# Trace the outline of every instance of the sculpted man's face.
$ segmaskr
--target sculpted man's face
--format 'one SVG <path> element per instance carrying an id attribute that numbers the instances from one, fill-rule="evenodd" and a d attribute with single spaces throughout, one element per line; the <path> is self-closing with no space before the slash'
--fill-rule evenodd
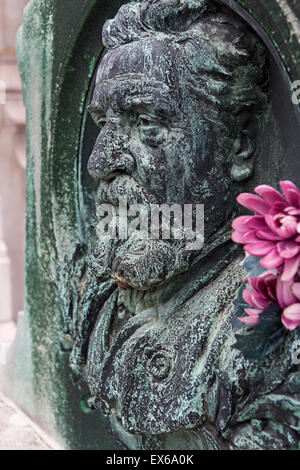
<path id="1" fill-rule="evenodd" d="M 183 48 L 164 38 L 160 40 L 147 39 L 121 46 L 106 53 L 99 67 L 93 98 L 89 109 L 93 118 L 101 129 L 88 165 L 89 173 L 99 181 L 97 203 L 108 202 L 118 206 L 120 196 L 126 196 L 129 204 L 205 204 L 205 234 L 206 240 L 224 220 L 224 201 L 229 194 L 229 168 L 215 164 L 220 158 L 215 132 L 207 123 L 204 116 L 205 108 L 201 100 L 191 96 L 186 82 L 187 76 L 183 61 Z M 116 242 L 110 242 L 104 246 L 109 257 L 117 256 L 117 252 L 121 249 L 123 258 L 131 247 L 130 241 L 116 246 Z M 145 244 L 149 250 L 162 250 L 164 242 L 149 242 Z M 164 244 L 167 251 L 172 250 L 171 244 Z M 105 258 L 104 264 L 114 261 Z M 172 261 L 167 257 L 166 262 L 172 265 Z M 140 250 L 144 251 L 145 247 L 142 242 Z"/>

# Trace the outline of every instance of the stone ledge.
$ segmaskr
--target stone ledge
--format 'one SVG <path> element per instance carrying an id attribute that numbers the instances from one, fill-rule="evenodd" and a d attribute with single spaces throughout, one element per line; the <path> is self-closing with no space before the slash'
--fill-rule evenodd
<path id="1" fill-rule="evenodd" d="M 25 414 L 9 400 L 0 393 L 0 450 L 62 450 L 59 446 L 48 437 L 36 424 L 31 421 L 29 417 Z"/>

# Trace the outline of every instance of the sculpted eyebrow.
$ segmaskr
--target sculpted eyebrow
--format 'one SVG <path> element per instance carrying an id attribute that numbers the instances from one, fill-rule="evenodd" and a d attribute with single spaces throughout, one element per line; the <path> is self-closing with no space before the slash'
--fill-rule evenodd
<path id="1" fill-rule="evenodd" d="M 105 111 L 110 108 L 117 112 L 127 110 L 133 107 L 141 105 L 153 105 L 153 109 L 158 111 L 161 114 L 167 114 L 172 112 L 169 87 L 163 83 L 154 81 L 144 80 L 144 83 L 140 81 L 130 79 L 126 80 L 123 76 L 122 79 L 117 79 L 113 82 L 110 80 L 106 81 L 102 81 L 100 86 L 96 87 L 92 101 L 89 107 L 89 111 Z"/>

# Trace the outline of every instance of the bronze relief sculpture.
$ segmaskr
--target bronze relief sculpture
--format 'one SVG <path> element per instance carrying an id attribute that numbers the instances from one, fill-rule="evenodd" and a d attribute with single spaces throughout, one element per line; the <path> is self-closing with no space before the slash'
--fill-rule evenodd
<path id="1" fill-rule="evenodd" d="M 119 198 L 126 196 L 128 204 L 170 204 L 205 204 L 205 244 L 200 250 L 188 250 L 182 240 L 102 238 L 94 241 L 88 255 L 79 247 L 74 256 L 78 265 L 75 272 L 66 271 L 65 276 L 77 276 L 77 286 L 73 288 L 72 316 L 68 305 L 63 307 L 66 326 L 63 342 L 73 342 L 70 362 L 74 375 L 87 383 L 91 394 L 89 406 L 111 417 L 112 428 L 124 445 L 130 448 L 155 449 L 285 449 L 295 446 L 299 440 L 299 410 L 300 388 L 298 367 L 292 363 L 291 346 L 298 333 L 292 335 L 263 362 L 250 363 L 234 347 L 235 339 L 231 324 L 235 300 L 245 274 L 241 265 L 242 253 L 230 240 L 232 219 L 237 215 L 236 194 L 259 183 L 256 167 L 257 160 L 263 158 L 260 145 L 268 106 L 268 54 L 261 40 L 240 18 L 216 2 L 208 0 L 146 0 L 122 6 L 115 18 L 104 25 L 103 40 L 106 50 L 98 68 L 93 97 L 88 109 L 100 130 L 87 169 L 99 184 L 95 207 L 105 204 L 118 205 Z"/>

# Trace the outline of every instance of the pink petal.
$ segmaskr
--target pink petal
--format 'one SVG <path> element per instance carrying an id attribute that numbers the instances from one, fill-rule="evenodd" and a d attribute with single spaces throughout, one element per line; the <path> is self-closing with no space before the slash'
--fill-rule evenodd
<path id="1" fill-rule="evenodd" d="M 234 232 L 231 237 L 234 242 L 237 243 L 245 244 L 248 243 L 256 243 L 260 241 L 256 236 L 256 231 L 254 230 L 255 231 L 243 232 Z"/>
<path id="2" fill-rule="evenodd" d="M 290 237 L 297 234 L 297 219 L 293 216 L 286 216 L 282 218 L 281 219 L 281 226 L 279 230 L 283 237 L 284 236 L 288 236 Z"/>
<path id="3" fill-rule="evenodd" d="M 260 296 L 257 292 L 253 291 L 252 294 L 252 305 L 258 308 L 262 308 L 263 309 L 268 307 L 269 303 L 269 302 Z"/>
<path id="4" fill-rule="evenodd" d="M 249 290 L 250 289 L 245 289 L 243 292 L 243 298 L 247 304 L 257 308 L 265 308 L 268 306 L 268 302 L 262 298 L 261 297 L 257 292 Z"/>
<path id="5" fill-rule="evenodd" d="M 261 185 L 255 188 L 255 192 L 264 198 L 264 200 L 272 206 L 273 206 L 275 202 L 279 201 L 285 203 L 285 200 L 279 191 L 278 191 L 272 187 L 267 185 Z"/>
<path id="6" fill-rule="evenodd" d="M 245 311 L 249 316 L 258 317 L 258 315 L 263 311 L 260 309 L 255 309 L 245 308 Z"/>
<path id="7" fill-rule="evenodd" d="M 295 208 L 296 207 L 289 206 L 291 207 L 286 207 L 283 211 L 289 215 L 294 216 L 299 216 L 300 214 L 300 210 Z"/>
<path id="8" fill-rule="evenodd" d="M 270 215 L 271 214 L 266 214 L 265 217 L 266 224 L 267 224 L 270 230 L 276 234 L 280 235 L 279 228 L 281 227 L 279 227 L 274 219 L 274 216 Z"/>
<path id="9" fill-rule="evenodd" d="M 270 205 L 261 198 L 258 196 L 254 195 L 250 193 L 242 193 L 237 197 L 237 201 L 243 206 L 252 211 L 261 215 L 262 215 L 266 214 L 269 210 L 270 209 Z"/>
<path id="10" fill-rule="evenodd" d="M 263 216 L 253 216 L 250 215 L 246 216 L 241 216 L 235 219 L 232 223 L 232 228 L 237 231 L 242 232 L 247 232 L 253 230 L 263 229 L 263 230 L 267 229 L 267 225 L 266 224 Z"/>
<path id="11" fill-rule="evenodd" d="M 286 202 L 280 202 L 278 201 L 273 205 L 269 211 L 269 214 L 273 216 L 277 214 L 278 213 L 284 213 L 287 207 L 288 207 L 288 203 Z"/>
<path id="12" fill-rule="evenodd" d="M 254 292 L 248 289 L 244 289 L 243 293 L 242 295 L 245 302 L 250 305 L 254 307 L 256 307 L 257 306 L 253 303 L 252 296 L 252 292 Z"/>
<path id="13" fill-rule="evenodd" d="M 280 184 L 282 190 L 287 200 L 291 206 L 298 207 L 298 199 L 299 191 L 298 189 L 292 182 L 288 181 L 281 181 Z"/>
<path id="14" fill-rule="evenodd" d="M 257 292 L 259 292 L 264 298 L 268 298 L 267 287 L 268 283 L 266 282 L 265 278 L 257 278 L 256 287 Z"/>
<path id="15" fill-rule="evenodd" d="M 273 216 L 269 214 L 265 214 L 265 220 L 268 226 L 275 234 L 279 235 L 281 239 L 286 239 L 291 237 L 297 233 L 297 224 L 296 220 L 294 216 L 287 216 L 280 213 Z"/>
<path id="16" fill-rule="evenodd" d="M 260 260 L 260 263 L 264 268 L 269 269 L 277 268 L 279 266 L 284 262 L 284 260 L 279 254 L 277 248 L 273 249 L 273 250 Z"/>
<path id="17" fill-rule="evenodd" d="M 298 244 L 293 241 L 283 241 L 285 242 L 281 242 L 277 243 L 277 248 L 280 256 L 281 256 L 286 259 L 288 259 L 292 258 L 298 254 L 300 250 L 300 248 L 299 244 Z"/>
<path id="18" fill-rule="evenodd" d="M 296 185 L 292 182 L 288 180 L 283 180 L 285 181 L 280 181 L 280 185 L 282 189 L 283 193 L 285 190 L 292 189 L 299 191 L 298 190 L 298 189 Z"/>
<path id="19" fill-rule="evenodd" d="M 279 279 L 278 279 L 276 287 L 276 293 L 278 302 L 281 308 L 285 308 L 297 302 L 297 298 L 295 296 L 292 291 L 292 286 L 293 282 L 292 280 L 290 281 L 284 282 Z"/>
<path id="20" fill-rule="evenodd" d="M 245 222 L 247 222 L 251 216 L 239 216 L 241 217 L 237 217 L 232 223 L 232 227 L 233 229 L 239 231 L 246 232 L 250 229 L 246 227 L 245 226 Z"/>
<path id="21" fill-rule="evenodd" d="M 271 299 L 277 303 L 278 303 L 277 297 L 278 296 L 274 295 L 274 290 L 269 287 L 268 286 L 267 291 L 268 295 L 270 299 Z"/>
<path id="22" fill-rule="evenodd" d="M 245 221 L 245 225 L 247 226 L 249 230 L 254 229 L 258 230 L 261 229 L 267 229 L 267 225 L 264 219 L 264 216 L 254 215 L 255 216 L 250 216 L 248 217 L 248 221 Z"/>
<path id="23" fill-rule="evenodd" d="M 291 305 L 283 310 L 283 316 L 284 317 L 287 319 L 300 322 L 300 303 L 298 303 Z"/>
<path id="24" fill-rule="evenodd" d="M 297 283 L 293 283 L 291 289 L 294 295 L 300 300 L 300 284 L 298 281 Z"/>
<path id="25" fill-rule="evenodd" d="M 259 241 L 258 243 L 248 244 L 245 247 L 246 252 L 253 256 L 262 256 L 267 254 L 275 248 L 277 246 L 273 243 L 275 242 L 267 241 Z"/>
<path id="26" fill-rule="evenodd" d="M 251 287 L 255 290 L 256 290 L 258 281 L 258 277 L 251 277 L 249 280 Z"/>
<path id="27" fill-rule="evenodd" d="M 244 234 L 240 232 L 234 232 L 233 234 L 232 232 L 231 238 L 233 242 L 242 244 L 246 243 L 244 241 Z"/>
<path id="28" fill-rule="evenodd" d="M 277 241 L 281 239 L 279 235 L 275 234 L 269 229 L 265 229 L 267 230 L 258 230 L 256 233 L 256 234 L 258 238 L 273 241 Z"/>
<path id="29" fill-rule="evenodd" d="M 286 318 L 282 315 L 281 319 L 283 324 L 288 330 L 292 331 L 296 329 L 299 326 L 299 322 L 297 321 L 290 320 Z"/>
<path id="30" fill-rule="evenodd" d="M 287 197 L 289 202 L 292 206 L 297 207 L 299 206 L 299 193 L 298 191 L 293 189 L 289 189 L 287 192 Z"/>
<path id="31" fill-rule="evenodd" d="M 298 269 L 300 261 L 300 259 L 299 255 L 298 255 L 293 258 L 285 260 L 284 266 L 284 270 L 282 275 L 281 278 L 282 281 L 288 281 L 292 279 L 295 275 Z"/>
<path id="32" fill-rule="evenodd" d="M 252 317 L 248 316 L 249 317 L 238 317 L 238 321 L 239 320 L 244 323 L 248 325 L 249 325 L 253 326 L 258 324 L 259 322 L 259 318 Z"/>

